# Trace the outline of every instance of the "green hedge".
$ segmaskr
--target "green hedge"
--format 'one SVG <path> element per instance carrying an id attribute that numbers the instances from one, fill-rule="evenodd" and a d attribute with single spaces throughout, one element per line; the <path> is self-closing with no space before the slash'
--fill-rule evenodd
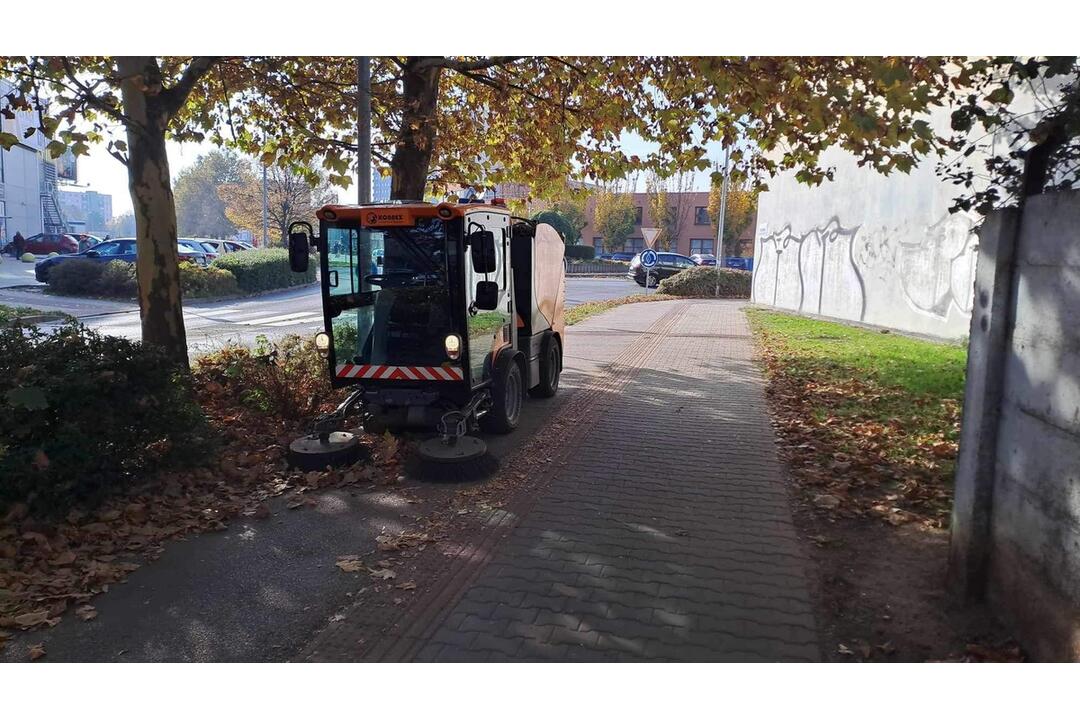
<path id="1" fill-rule="evenodd" d="M 583 245 L 569 245 L 565 247 L 565 256 L 570 259 L 581 259 L 590 260 L 595 258 L 595 249 L 593 246 Z"/>
<path id="2" fill-rule="evenodd" d="M 118 489 L 148 480 L 154 470 L 183 464 L 186 459 L 202 453 L 210 439 L 207 425 L 186 378 L 161 351 L 126 339 L 102 335 L 73 323 L 52 332 L 16 327 L 0 329 L 0 509 L 15 502 L 27 503 L 36 513 L 59 516 L 74 505 L 95 501 Z"/>
<path id="3" fill-rule="evenodd" d="M 715 296 L 719 278 L 720 298 L 750 298 L 752 272 L 725 268 L 718 269 L 714 266 L 700 266 L 685 270 L 660 282 L 659 293 L 678 296 Z"/>
<path id="4" fill-rule="evenodd" d="M 102 264 L 90 260 L 76 259 L 58 265 L 51 270 L 49 278 L 50 289 L 60 294 L 131 298 L 138 297 L 138 286 L 134 264 L 119 260 Z M 217 267 L 204 268 L 189 262 L 181 262 L 179 266 L 182 296 L 191 298 L 233 295 L 240 293 L 235 276 L 228 270 Z"/>
<path id="5" fill-rule="evenodd" d="M 280 248 L 268 248 L 243 251 L 224 255 L 214 262 L 213 266 L 229 271 L 234 275 L 241 291 L 251 293 L 307 284 L 315 281 L 316 263 L 313 257 L 307 273 L 293 273 L 289 266 L 287 250 Z"/>
<path id="6" fill-rule="evenodd" d="M 69 295 L 96 295 L 99 280 L 105 266 L 92 260 L 78 258 L 66 261 L 58 264 L 50 269 L 48 279 L 49 288 L 54 292 Z"/>
<path id="7" fill-rule="evenodd" d="M 229 270 L 213 266 L 204 268 L 190 263 L 180 263 L 180 273 L 181 289 L 184 297 L 216 297 L 239 294 L 239 289 L 237 279 Z"/>

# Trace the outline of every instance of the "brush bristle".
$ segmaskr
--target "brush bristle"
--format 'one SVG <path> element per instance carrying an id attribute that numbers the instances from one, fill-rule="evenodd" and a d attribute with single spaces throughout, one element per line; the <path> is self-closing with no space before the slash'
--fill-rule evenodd
<path id="1" fill-rule="evenodd" d="M 414 451 L 407 458 L 404 464 L 405 475 L 413 479 L 426 482 L 453 483 L 462 483 L 480 480 L 491 476 L 499 470 L 500 462 L 488 452 L 474 459 L 452 463 L 438 462 L 424 458 Z"/>

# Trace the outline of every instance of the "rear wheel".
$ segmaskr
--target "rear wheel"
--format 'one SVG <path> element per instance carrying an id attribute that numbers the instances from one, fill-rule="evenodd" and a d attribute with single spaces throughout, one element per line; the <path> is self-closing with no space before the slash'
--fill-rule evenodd
<path id="1" fill-rule="evenodd" d="M 480 418 L 481 427 L 487 432 L 505 434 L 514 430 L 518 426 L 523 399 L 523 378 L 520 367 L 513 357 L 507 354 L 496 365 L 492 388 L 492 408 Z"/>
<path id="2" fill-rule="evenodd" d="M 558 389 L 562 365 L 560 344 L 554 335 L 549 335 L 544 343 L 544 347 L 541 353 L 539 375 L 540 383 L 529 391 L 533 397 L 546 398 L 554 396 Z"/>

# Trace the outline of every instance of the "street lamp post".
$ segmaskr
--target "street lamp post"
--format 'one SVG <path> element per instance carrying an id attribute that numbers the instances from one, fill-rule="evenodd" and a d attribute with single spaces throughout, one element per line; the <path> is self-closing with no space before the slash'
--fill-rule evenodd
<path id="1" fill-rule="evenodd" d="M 721 201 L 718 220 L 716 265 L 717 269 L 716 274 L 716 289 L 715 293 L 718 298 L 720 289 L 721 271 L 723 264 L 723 237 L 725 221 L 727 200 L 729 188 L 729 173 L 730 147 L 725 147 L 725 152 L 722 187 L 721 192 Z"/>
<path id="2" fill-rule="evenodd" d="M 268 234 L 268 183 L 267 168 L 264 164 L 262 171 L 262 247 L 269 247 Z"/>
<path id="3" fill-rule="evenodd" d="M 371 110 L 370 87 L 370 57 L 362 56 L 358 58 L 357 78 L 358 88 L 358 185 L 358 204 L 370 203 L 372 186 L 371 177 Z"/>

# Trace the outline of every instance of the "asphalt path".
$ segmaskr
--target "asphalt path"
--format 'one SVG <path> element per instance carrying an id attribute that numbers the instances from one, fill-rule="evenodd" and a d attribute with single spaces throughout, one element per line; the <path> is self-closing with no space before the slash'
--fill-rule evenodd
<path id="1" fill-rule="evenodd" d="M 372 590 L 363 573 L 343 573 L 333 565 L 339 555 L 373 553 L 377 534 L 398 531 L 458 486 L 421 477 L 408 479 L 404 488 L 367 492 L 334 490 L 310 493 L 317 505 L 303 510 L 287 510 L 284 497 L 272 501 L 270 518 L 237 518 L 226 529 L 167 543 L 163 555 L 91 600 L 99 615 L 92 622 L 82 622 L 70 613 L 54 628 L 14 634 L 0 656 L 5 661 L 25 659 L 30 646 L 41 642 L 48 651 L 44 661 L 279 661 L 293 658 L 313 634 L 336 620 L 342 608 L 353 603 L 358 593 Z M 618 308 L 568 328 L 564 372 L 559 393 L 549 400 L 531 400 L 525 405 L 520 426 L 510 435 L 484 437 L 493 456 L 504 460 L 526 442 L 565 404 L 657 319 L 674 307 L 672 303 L 649 303 Z"/>

